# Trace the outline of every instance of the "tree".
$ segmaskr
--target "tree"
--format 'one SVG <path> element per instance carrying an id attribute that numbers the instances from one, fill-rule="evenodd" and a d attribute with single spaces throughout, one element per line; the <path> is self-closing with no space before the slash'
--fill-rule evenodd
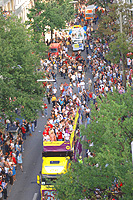
<path id="1" fill-rule="evenodd" d="M 69 4 L 69 0 L 64 1 L 62 0 L 59 1 L 55 0 L 53 1 L 49 1 L 45 2 L 39 1 L 35 2 L 35 6 L 33 8 L 29 9 L 30 13 L 29 12 L 28 17 L 30 21 L 28 22 L 26 22 L 30 24 L 30 29 L 34 30 L 34 34 L 39 33 L 37 32 L 42 33 L 45 35 L 45 33 L 50 27 L 51 33 L 51 39 L 52 37 L 53 29 L 55 29 L 64 28 L 66 24 L 66 21 L 70 21 L 70 20 L 73 16 L 74 10 L 73 5 Z"/>
<path id="2" fill-rule="evenodd" d="M 100 37 L 105 39 L 110 43 L 109 48 L 110 46 L 110 51 L 107 53 L 106 58 L 110 60 L 115 64 L 117 64 L 120 62 L 120 58 L 122 60 L 123 72 L 123 82 L 125 89 L 126 87 L 126 82 L 125 71 L 127 59 L 126 56 L 127 53 L 132 51 L 131 43 L 129 39 L 132 33 L 132 24 L 131 26 L 132 21 L 132 17 L 131 12 L 132 4 L 124 3 L 121 0 L 117 2 L 119 3 L 108 4 L 108 9 L 101 18 L 97 32 L 100 36 Z M 120 22 L 121 24 L 122 26 L 122 32 L 124 33 L 120 33 Z M 122 16 L 122 21 L 121 23 L 120 21 L 120 12 Z M 131 50 L 129 49 L 130 47 L 131 49 Z"/>
<path id="3" fill-rule="evenodd" d="M 3 119 L 7 118 L 13 121 L 17 115 L 15 111 L 16 107 L 20 112 L 22 117 L 28 120 L 33 119 L 37 117 L 37 109 L 40 108 L 42 96 L 44 92 L 44 90 L 37 81 L 42 75 L 35 70 L 40 64 L 40 60 L 37 55 L 33 52 L 35 48 L 34 44 L 31 41 L 31 36 L 28 34 L 24 24 L 22 24 L 20 20 L 13 16 L 7 17 L 9 18 L 4 18 L 3 15 L 0 15 L 0 49 L 1 53 L 0 60 L 0 76 L 1 74 L 0 83 L 0 114 Z"/>
<path id="4" fill-rule="evenodd" d="M 132 109 L 133 109 L 132 100 L 132 92 L 131 88 L 128 88 L 127 93 L 121 95 L 115 90 L 113 94 L 109 92 L 108 96 L 101 99 L 103 100 L 97 99 L 99 109 L 97 111 L 92 103 L 91 106 L 91 121 L 86 130 L 83 125 L 80 127 L 82 135 L 85 135 L 87 139 L 86 148 L 91 151 L 94 157 L 84 158 L 84 164 L 72 162 L 70 171 L 69 169 L 66 174 L 59 177 L 55 185 L 57 192 L 58 197 L 62 199 L 97 199 L 94 193 L 96 188 L 100 189 L 100 193 L 101 199 L 105 198 L 110 200 L 111 193 L 109 189 L 115 181 L 119 184 L 122 182 L 123 186 L 121 188 L 123 199 L 132 199 L 132 193 L 133 183 L 131 183 L 132 177 L 132 168 L 131 151 L 130 153 L 131 146 L 130 146 L 132 139 L 133 120 Z M 88 145 L 93 142 L 94 145 Z"/>
<path id="5" fill-rule="evenodd" d="M 110 4 L 110 0 L 101 0 L 103 1 L 97 0 L 98 1 L 92 0 L 88 0 L 87 4 L 86 2 L 86 7 L 89 3 L 89 5 L 96 4 L 94 5 L 104 8 L 108 7 L 107 6 L 109 2 Z"/>
<path id="6" fill-rule="evenodd" d="M 107 36 L 109 37 L 117 33 L 118 32 L 120 32 L 120 11 L 122 15 L 122 23 L 123 31 L 128 37 L 132 32 L 132 17 L 131 12 L 132 4 L 124 3 L 121 0 L 117 2 L 119 3 L 108 4 L 108 11 L 107 11 L 103 14 L 99 23 L 98 32 L 102 38 Z"/>
<path id="7" fill-rule="evenodd" d="M 123 82 L 125 89 L 126 87 L 126 82 L 125 69 L 127 65 L 127 53 L 132 52 L 133 50 L 132 43 L 128 40 L 127 39 L 126 35 L 123 33 L 119 33 L 115 34 L 114 40 L 109 44 L 110 51 L 106 54 L 107 61 L 108 60 L 112 61 L 112 63 L 116 63 L 116 64 L 120 62 L 120 59 L 122 59 L 123 75 L 123 80 L 124 84 Z"/>

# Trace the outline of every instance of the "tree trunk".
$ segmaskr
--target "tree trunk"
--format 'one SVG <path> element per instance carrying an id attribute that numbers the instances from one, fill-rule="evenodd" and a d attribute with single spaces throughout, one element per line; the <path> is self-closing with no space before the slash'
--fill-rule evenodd
<path id="1" fill-rule="evenodd" d="M 43 38 L 45 44 L 45 32 L 43 32 L 44 40 Z"/>
<path id="2" fill-rule="evenodd" d="M 53 29 L 51 29 L 51 40 L 53 40 Z"/>
<path id="3" fill-rule="evenodd" d="M 123 84 L 125 88 L 126 91 L 126 73 L 125 72 L 126 60 L 125 55 L 124 57 L 123 53 L 121 53 L 122 57 L 122 63 L 123 77 Z"/>

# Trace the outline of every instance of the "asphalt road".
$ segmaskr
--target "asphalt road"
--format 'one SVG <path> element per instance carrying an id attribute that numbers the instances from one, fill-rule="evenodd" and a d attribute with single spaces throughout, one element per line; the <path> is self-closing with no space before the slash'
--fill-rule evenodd
<path id="1" fill-rule="evenodd" d="M 40 199 L 39 194 L 40 188 L 37 184 L 36 182 L 36 178 L 37 174 L 41 171 L 41 167 L 42 159 L 41 161 L 42 149 L 42 133 L 44 129 L 44 125 L 46 124 L 46 118 L 41 117 L 40 113 L 39 116 L 37 127 L 34 132 L 32 136 L 28 136 L 27 139 L 24 144 L 24 150 L 25 148 L 23 155 L 23 167 L 24 171 L 22 173 L 18 166 L 16 178 L 17 180 L 15 181 L 13 186 L 8 185 L 8 200 L 33 200 L 33 198 L 36 192 L 38 195 L 38 200 Z M 59 75 L 57 75 L 57 89 L 61 83 L 62 82 L 67 81 L 65 82 L 69 83 L 69 79 L 64 79 Z M 92 76 L 89 70 L 88 70 L 86 74 L 85 79 L 87 81 L 89 77 L 92 78 Z M 52 105 L 51 105 L 49 106 L 48 107 L 48 116 L 50 116 Z M 85 59 L 86 57 L 86 53 L 82 51 L 82 55 Z M 75 88 L 73 92 L 77 92 L 77 88 Z M 71 55 L 71 51 L 69 51 L 70 56 Z M 58 93 L 59 95 L 59 91 L 58 89 Z M 45 101 L 47 102 L 47 98 Z"/>

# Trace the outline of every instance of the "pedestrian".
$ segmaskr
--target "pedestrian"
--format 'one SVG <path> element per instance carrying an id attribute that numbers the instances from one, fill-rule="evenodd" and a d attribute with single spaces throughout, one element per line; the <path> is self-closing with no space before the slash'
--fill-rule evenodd
<path id="1" fill-rule="evenodd" d="M 19 154 L 21 149 L 20 148 L 18 140 L 15 146 L 16 154 L 16 158 Z"/>
<path id="2" fill-rule="evenodd" d="M 32 124 L 30 123 L 28 124 L 29 128 L 29 135 L 32 136 Z"/>
<path id="3" fill-rule="evenodd" d="M 37 119 L 35 119 L 34 122 L 34 127 L 37 128 Z"/>
<path id="4" fill-rule="evenodd" d="M 96 94 L 94 92 L 92 96 L 93 100 L 93 104 L 95 104 L 96 100 Z"/>
<path id="5" fill-rule="evenodd" d="M 26 130 L 24 126 L 25 125 L 22 125 L 21 130 L 23 139 L 26 140 Z"/>
<path id="6" fill-rule="evenodd" d="M 12 166 L 12 170 L 13 182 L 16 180 L 16 165 L 14 164 L 10 165 Z"/>
<path id="7" fill-rule="evenodd" d="M 87 124 L 87 125 L 90 124 L 90 118 L 87 114 L 87 120 L 86 118 Z"/>
<path id="8" fill-rule="evenodd" d="M 41 112 L 43 118 L 44 116 L 44 104 L 43 102 Z"/>
<path id="9" fill-rule="evenodd" d="M 48 112 L 48 107 L 46 103 L 44 105 L 44 113 L 47 118 Z"/>
<path id="10" fill-rule="evenodd" d="M 0 200 L 3 200 L 3 189 L 1 185 L 0 188 Z"/>
<path id="11" fill-rule="evenodd" d="M 50 102 L 51 96 L 49 91 L 47 95 L 48 104 L 50 104 Z"/>
<path id="12" fill-rule="evenodd" d="M 17 162 L 20 167 L 20 168 L 22 171 L 23 173 L 22 160 L 22 154 L 20 152 L 17 158 Z"/>
<path id="13" fill-rule="evenodd" d="M 13 185 L 13 173 L 11 167 L 8 172 L 8 173 L 10 180 L 10 184 Z"/>
<path id="14" fill-rule="evenodd" d="M 89 46 L 86 42 L 85 47 L 87 56 L 89 52 Z"/>
<path id="15" fill-rule="evenodd" d="M 35 120 L 31 121 L 32 126 L 31 129 L 32 127 L 32 132 L 34 132 L 35 124 L 34 125 L 34 121 Z"/>
<path id="16" fill-rule="evenodd" d="M 7 183 L 4 178 L 2 182 L 3 195 L 4 199 L 7 199 Z"/>
<path id="17" fill-rule="evenodd" d="M 53 108 L 55 106 L 56 98 L 57 97 L 53 94 L 52 98 L 51 102 L 52 100 Z"/>
<path id="18" fill-rule="evenodd" d="M 79 80 L 77 84 L 78 94 L 80 91 L 80 85 Z"/>
<path id="19" fill-rule="evenodd" d="M 89 77 L 88 83 L 89 87 L 89 91 L 92 91 L 92 81 Z"/>

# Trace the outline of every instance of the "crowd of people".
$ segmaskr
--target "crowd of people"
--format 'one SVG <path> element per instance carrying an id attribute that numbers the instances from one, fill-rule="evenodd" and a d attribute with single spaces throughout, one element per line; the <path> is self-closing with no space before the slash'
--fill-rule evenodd
<path id="1" fill-rule="evenodd" d="M 54 80 L 54 82 L 49 81 L 47 82 L 43 82 L 43 86 L 46 87 L 46 95 L 42 104 L 42 117 L 47 116 L 47 121 L 43 133 L 43 141 L 69 141 L 73 128 L 75 116 L 77 112 L 77 108 L 80 108 L 79 117 L 79 124 L 85 123 L 87 126 L 91 121 L 90 111 L 91 113 L 90 105 L 90 101 L 92 101 L 98 111 L 97 102 L 97 98 L 103 99 L 101 98 L 107 95 L 108 91 L 113 93 L 114 89 L 118 90 L 120 94 L 125 93 L 125 90 L 123 82 L 123 75 L 122 66 L 117 64 L 113 64 L 105 59 L 105 55 L 109 50 L 109 46 L 108 41 L 103 42 L 100 38 L 93 38 L 91 34 L 94 31 L 92 22 L 86 24 L 87 28 L 86 35 L 86 46 L 85 44 L 86 57 L 82 56 L 80 50 L 76 53 L 73 52 L 71 56 L 67 54 L 71 44 L 71 37 L 55 37 L 54 42 L 57 42 L 61 44 L 61 49 L 58 56 L 51 55 L 49 59 L 41 60 L 41 69 L 48 80 Z M 6 122 L 6 134 L 1 132 L 0 133 L 0 182 L 0 200 L 2 197 L 7 198 L 7 185 L 9 182 L 12 186 L 15 180 L 15 178 L 18 164 L 23 172 L 22 162 L 23 144 L 27 134 L 32 135 L 32 134 L 37 126 L 37 119 L 28 123 L 25 119 L 20 126 L 19 121 L 13 125 L 18 127 L 18 133 L 16 137 L 13 133 L 9 132 L 9 128 L 11 123 L 8 119 Z M 132 77 L 133 73 L 132 69 L 133 65 L 133 60 L 127 58 L 126 79 L 126 86 L 132 86 Z M 82 15 L 81 13 L 75 18 L 75 22 L 69 25 L 80 24 L 82 21 Z M 48 117 L 48 104 L 52 104 L 52 108 L 50 117 Z M 57 76 L 61 78 L 62 82 L 58 88 L 57 86 Z M 88 150 L 87 154 L 87 158 L 96 156 Z M 89 78 L 86 82 L 86 73 L 92 73 L 92 78 Z M 47 97 L 47 102 L 45 101 Z"/>
<path id="2" fill-rule="evenodd" d="M 13 123 L 13 125 L 7 118 L 6 123 L 6 129 L 4 134 L 1 130 L 0 133 L 0 199 L 5 198 L 3 199 L 7 199 L 8 195 L 7 194 L 7 190 L 8 184 L 13 185 L 15 180 L 16 180 L 16 171 L 21 169 L 22 173 L 23 171 L 23 165 L 22 167 L 23 159 L 23 155 L 22 155 L 24 150 L 23 143 L 24 145 L 24 140 L 26 140 L 26 135 L 31 135 L 31 134 L 37 126 L 37 120 L 35 120 L 30 123 L 29 123 L 25 120 L 22 121 L 22 123 L 21 125 L 19 121 Z M 13 131 L 16 130 L 16 132 Z"/>
<path id="3" fill-rule="evenodd" d="M 64 121 L 70 121 L 66 118 L 69 118 L 69 111 L 71 110 L 71 106 L 74 105 L 80 107 L 80 123 L 86 122 L 87 126 L 91 121 L 90 114 L 89 102 L 92 101 L 95 106 L 96 110 L 98 110 L 97 102 L 97 98 L 100 98 L 102 101 L 102 97 L 107 95 L 108 91 L 109 92 L 113 93 L 113 90 L 118 90 L 120 94 L 125 93 L 122 67 L 118 64 L 113 64 L 105 59 L 105 55 L 109 50 L 108 40 L 104 42 L 99 38 L 94 38 L 91 36 L 93 31 L 93 26 L 92 22 L 87 24 L 85 51 L 86 49 L 86 59 L 81 54 L 81 50 L 76 53 L 73 52 L 71 56 L 68 55 L 68 49 L 70 48 L 71 40 L 70 36 L 64 37 L 56 37 L 54 41 L 55 43 L 57 42 L 61 44 L 61 48 L 60 52 L 58 56 L 52 55 L 46 60 L 41 62 L 42 68 L 46 71 L 45 76 L 49 79 L 53 79 L 56 81 L 54 83 L 48 82 L 43 83 L 46 88 L 48 104 L 50 104 L 52 101 L 53 108 L 51 113 L 51 117 L 48 121 L 45 130 L 50 120 L 54 129 L 55 139 L 59 139 L 57 133 L 59 130 L 64 133 L 64 129 L 62 129 L 62 125 L 58 126 L 63 119 L 63 127 L 64 125 Z M 126 81 L 127 87 L 132 85 L 132 62 L 128 62 L 128 58 L 127 58 Z M 60 76 L 64 79 L 64 83 L 59 84 L 61 85 L 57 89 L 57 75 Z M 45 102 L 43 105 L 44 115 L 42 111 L 42 116 L 48 116 L 47 109 L 47 105 Z M 81 18 L 79 14 L 75 20 L 75 24 L 81 24 Z M 89 78 L 86 82 L 85 77 L 87 71 L 92 74 L 92 78 Z M 57 96 L 58 91 L 61 93 Z M 66 101 L 68 102 L 68 106 L 66 105 Z"/>
<path id="4" fill-rule="evenodd" d="M 87 125 L 91 123 L 90 106 L 90 101 L 92 101 L 95 106 L 96 110 L 98 110 L 97 101 L 98 98 L 102 100 L 103 96 L 107 97 L 106 96 L 110 91 L 112 94 L 115 89 L 121 94 L 125 93 L 124 81 L 123 74 L 122 64 L 113 64 L 109 61 L 105 59 L 105 55 L 109 50 L 109 41 L 103 41 L 99 38 L 93 38 L 91 34 L 93 30 L 92 27 L 92 23 L 87 24 L 87 32 L 86 43 L 85 47 L 86 53 L 86 59 L 82 56 L 80 50 L 76 53 L 73 52 L 71 56 L 68 55 L 68 50 L 70 47 L 71 41 L 69 37 L 63 38 L 58 38 L 53 42 L 60 42 L 62 48 L 58 56 L 52 56 L 44 62 L 42 62 L 42 66 L 49 72 L 48 78 L 55 79 L 55 83 L 43 83 L 47 88 L 47 96 L 48 104 L 52 103 L 52 107 L 51 116 L 47 121 L 43 134 L 43 140 L 46 141 L 67 141 L 66 135 L 68 137 L 68 141 L 73 130 L 73 126 L 74 116 L 76 112 L 76 107 L 80 107 L 79 123 L 85 123 Z M 133 59 L 127 58 L 126 75 L 125 73 L 126 83 L 126 87 L 132 87 L 132 75 Z M 115 184 L 110 188 L 111 194 L 120 194 L 122 183 L 119 185 Z M 57 89 L 57 75 L 63 78 L 64 80 Z M 88 158 L 96 155 L 88 149 L 86 153 Z M 92 74 L 92 77 L 86 81 L 86 72 Z M 80 18 L 77 17 L 76 23 L 79 22 L 80 24 Z M 96 191 L 96 196 L 100 196 L 99 191 Z M 59 90 L 59 97 L 57 94 Z M 93 141 L 90 145 L 93 145 Z"/>

